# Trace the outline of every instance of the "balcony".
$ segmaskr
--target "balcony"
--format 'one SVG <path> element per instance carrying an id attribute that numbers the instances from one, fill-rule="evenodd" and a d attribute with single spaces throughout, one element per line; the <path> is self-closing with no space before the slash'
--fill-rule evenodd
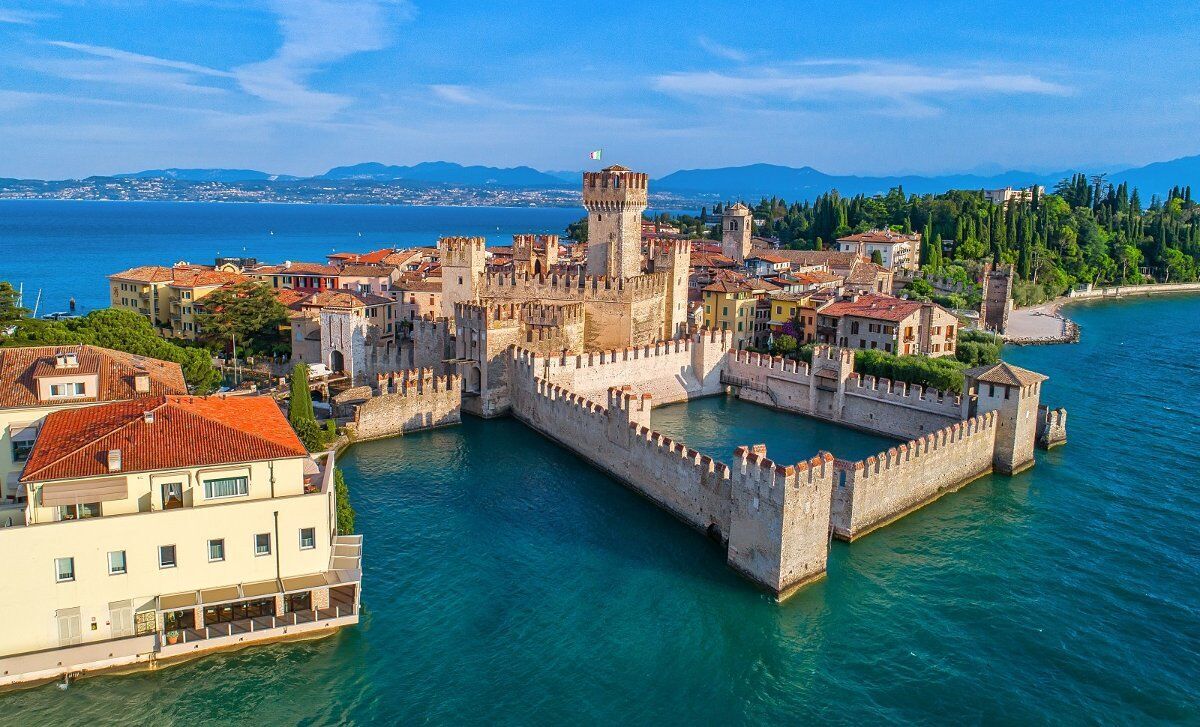
<path id="1" fill-rule="evenodd" d="M 295 611 L 279 616 L 270 615 L 254 617 L 200 627 L 184 629 L 178 632 L 175 643 L 171 643 L 166 632 L 159 632 L 160 643 L 167 647 L 195 646 L 196 642 L 229 641 L 249 641 L 271 638 L 288 633 L 290 627 L 309 626 L 313 628 L 333 627 L 357 622 L 358 607 L 353 603 L 336 603 L 327 608 Z M 213 644 L 205 644 L 206 647 L 213 648 Z"/>

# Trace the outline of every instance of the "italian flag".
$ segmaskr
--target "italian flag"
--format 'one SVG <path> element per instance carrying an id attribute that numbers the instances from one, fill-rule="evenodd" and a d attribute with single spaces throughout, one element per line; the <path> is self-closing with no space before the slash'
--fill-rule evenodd
<path id="1" fill-rule="evenodd" d="M 601 160 L 602 150 L 594 150 L 589 153 L 589 158 L 592 160 Z"/>

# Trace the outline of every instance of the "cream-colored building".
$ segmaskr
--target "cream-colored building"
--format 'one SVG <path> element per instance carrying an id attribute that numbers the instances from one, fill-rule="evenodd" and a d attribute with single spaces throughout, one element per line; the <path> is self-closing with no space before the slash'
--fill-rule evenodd
<path id="1" fill-rule="evenodd" d="M 958 320 L 953 313 L 934 303 L 908 300 L 889 296 L 850 294 L 817 309 L 817 341 L 845 348 L 874 349 L 898 355 L 953 356 L 956 348 Z"/>
<path id="2" fill-rule="evenodd" d="M 46 416 L 55 411 L 168 394 L 186 394 L 187 390 L 179 365 L 94 346 L 76 345 L 0 349 L 0 527 L 23 521 L 25 490 L 18 480 Z"/>
<path id="3" fill-rule="evenodd" d="M 856 234 L 837 239 L 838 250 L 843 253 L 851 253 L 869 259 L 878 251 L 882 266 L 890 270 L 901 269 L 915 269 L 919 267 L 919 255 L 921 240 L 921 233 L 901 233 L 890 230 L 873 230 Z"/>
<path id="4" fill-rule="evenodd" d="M 46 416 L 19 480 L 29 494 L 19 523 L 0 529 L 0 549 L 23 557 L 6 559 L 5 588 L 0 590 L 0 613 L 19 628 L 0 629 L 0 685 L 186 656 L 257 641 L 329 630 L 358 621 L 361 540 L 337 535 L 332 453 L 317 459 L 307 453 L 270 397 L 153 396 L 54 412 Z"/>
<path id="5" fill-rule="evenodd" d="M 110 275 L 110 307 L 134 311 L 144 316 L 166 336 L 190 340 L 197 338 L 196 316 L 198 312 L 196 302 L 221 287 L 247 281 L 247 276 L 225 270 L 215 270 L 206 266 L 178 264 L 172 267 L 158 266 L 141 266 Z"/>

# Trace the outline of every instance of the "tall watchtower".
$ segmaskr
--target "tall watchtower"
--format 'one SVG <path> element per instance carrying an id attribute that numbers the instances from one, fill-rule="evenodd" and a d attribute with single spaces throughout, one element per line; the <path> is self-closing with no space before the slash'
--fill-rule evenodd
<path id="1" fill-rule="evenodd" d="M 751 250 L 752 224 L 752 211 L 744 204 L 739 202 L 725 211 L 722 221 L 722 251 L 724 255 L 736 261 L 739 265 L 744 263 Z"/>
<path id="2" fill-rule="evenodd" d="M 615 279 L 627 279 L 640 275 L 642 266 L 641 237 L 642 216 L 647 206 L 648 174 L 633 171 L 618 165 L 614 165 L 597 172 L 585 172 L 583 182 L 583 201 L 588 213 L 588 236 L 586 273 L 590 276 L 602 276 Z"/>
<path id="3" fill-rule="evenodd" d="M 445 237 L 438 240 L 438 248 L 443 280 L 442 307 L 442 315 L 454 321 L 455 303 L 474 303 L 479 291 L 480 279 L 484 276 L 486 260 L 485 237 Z"/>

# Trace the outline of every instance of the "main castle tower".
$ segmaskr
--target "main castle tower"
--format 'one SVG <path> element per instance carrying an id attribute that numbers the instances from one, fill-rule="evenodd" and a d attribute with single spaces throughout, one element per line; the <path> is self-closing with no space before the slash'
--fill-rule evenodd
<path id="1" fill-rule="evenodd" d="M 643 214 L 647 206 L 648 174 L 633 171 L 618 165 L 614 165 L 597 172 L 585 172 L 583 182 L 583 201 L 588 213 L 587 275 L 619 279 L 636 277 L 642 273 L 641 227 Z"/>

